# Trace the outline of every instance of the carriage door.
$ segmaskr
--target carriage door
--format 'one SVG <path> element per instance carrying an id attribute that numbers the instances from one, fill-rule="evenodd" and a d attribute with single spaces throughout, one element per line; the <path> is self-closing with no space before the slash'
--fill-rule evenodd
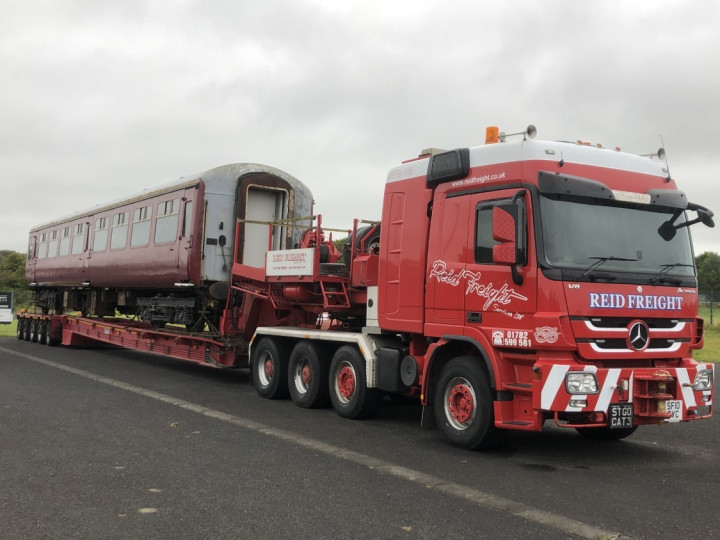
<path id="1" fill-rule="evenodd" d="M 276 249 L 281 248 L 282 227 L 273 227 L 272 238 L 272 244 L 270 240 L 270 231 L 268 225 L 264 223 L 245 223 L 244 233 L 244 244 L 242 248 L 242 263 L 249 266 L 260 267 L 265 267 L 265 254 L 269 247 Z M 251 221 L 270 222 L 285 218 L 285 191 L 264 189 L 249 186 L 247 190 L 245 219 Z"/>
<path id="2" fill-rule="evenodd" d="M 194 200 L 198 189 L 194 187 L 184 191 L 183 196 L 180 202 L 180 209 L 181 216 L 180 223 L 178 257 L 178 267 L 180 271 L 181 279 L 193 278 L 192 271 L 188 266 L 193 245 L 193 222 Z"/>
<path id="3" fill-rule="evenodd" d="M 26 279 L 30 282 L 36 282 L 35 273 L 37 261 L 37 235 L 32 235 L 29 240 L 28 253 L 26 265 Z"/>

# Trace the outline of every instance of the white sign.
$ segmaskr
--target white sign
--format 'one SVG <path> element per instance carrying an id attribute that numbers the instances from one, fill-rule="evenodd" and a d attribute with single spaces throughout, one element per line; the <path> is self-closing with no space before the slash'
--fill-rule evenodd
<path id="1" fill-rule="evenodd" d="M 314 248 L 307 248 L 305 249 L 277 250 L 266 252 L 266 276 L 313 276 L 313 266 Z"/>
<path id="2" fill-rule="evenodd" d="M 12 309 L 13 305 L 13 294 L 10 292 L 0 292 L 0 324 L 8 324 L 12 323 L 13 317 Z"/>

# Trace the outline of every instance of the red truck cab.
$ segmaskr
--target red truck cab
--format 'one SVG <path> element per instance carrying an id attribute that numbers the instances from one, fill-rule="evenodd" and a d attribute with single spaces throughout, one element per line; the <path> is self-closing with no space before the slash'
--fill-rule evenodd
<path id="1" fill-rule="evenodd" d="M 492 439 L 494 428 L 538 430 L 549 417 L 590 437 L 623 438 L 640 425 L 690 420 L 710 416 L 712 401 L 712 368 L 692 360 L 692 350 L 702 347 L 703 321 L 697 315 L 697 284 L 688 225 L 700 221 L 712 226 L 711 211 L 688 202 L 660 161 L 580 143 L 538 141 L 524 139 L 422 156 L 389 171 L 384 198 L 379 268 L 378 319 L 382 331 L 407 333 L 423 405 L 434 405 L 436 421 L 448 439 L 460 446 L 477 447 Z M 686 212 L 695 211 L 699 216 L 690 222 Z"/>

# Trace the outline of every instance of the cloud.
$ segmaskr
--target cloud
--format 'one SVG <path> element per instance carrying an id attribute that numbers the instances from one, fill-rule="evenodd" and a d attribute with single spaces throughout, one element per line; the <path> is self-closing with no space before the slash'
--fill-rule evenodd
<path id="1" fill-rule="evenodd" d="M 638 153 L 654 152 L 664 137 L 672 174 L 691 198 L 712 206 L 720 199 L 720 189 L 711 181 L 714 119 L 718 117 L 718 72 L 712 65 L 720 49 L 718 6 L 694 1 L 571 3 L 554 1 L 501 3 L 455 2 L 396 2 L 272 1 L 256 2 L 64 1 L 8 2 L 0 38 L 0 68 L 5 76 L 0 91 L 0 157 L 7 205 L 0 218 L 0 247 L 24 251 L 27 230 L 37 223 L 226 163 L 250 161 L 271 164 L 296 176 L 312 188 L 319 209 L 334 226 L 349 226 L 349 212 L 363 218 L 378 218 L 386 170 L 426 148 L 482 145 L 486 125 L 499 125 L 504 131 L 520 131 L 530 122 L 538 126 L 539 138 L 592 141 Z M 720 244 L 711 231 L 696 229 L 698 249 L 720 251 Z"/>

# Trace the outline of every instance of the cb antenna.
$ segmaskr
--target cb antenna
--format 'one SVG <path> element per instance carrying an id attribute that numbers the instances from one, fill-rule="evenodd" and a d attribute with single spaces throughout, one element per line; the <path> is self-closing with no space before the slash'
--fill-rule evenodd
<path id="1" fill-rule="evenodd" d="M 662 136 L 662 134 L 660 134 L 661 145 L 662 154 L 661 159 L 663 159 L 665 163 L 665 166 L 668 177 L 664 180 L 669 183 L 671 180 L 671 176 L 669 170 L 669 165 L 666 152 L 665 151 L 665 147 L 664 142 Z"/>

